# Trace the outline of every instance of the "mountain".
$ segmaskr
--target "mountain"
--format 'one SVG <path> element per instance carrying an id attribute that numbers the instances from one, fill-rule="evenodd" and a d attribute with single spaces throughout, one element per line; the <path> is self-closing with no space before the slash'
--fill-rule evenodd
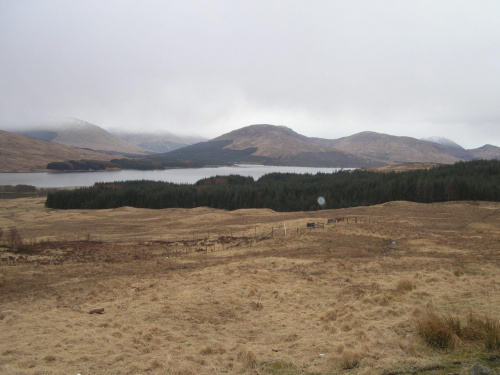
<path id="1" fill-rule="evenodd" d="M 110 160 L 113 156 L 93 151 L 71 147 L 55 143 L 0 130 L 0 172 L 36 172 L 47 171 L 46 167 L 49 162 L 72 160 L 79 160 L 83 159 L 105 161 Z"/>
<path id="2" fill-rule="evenodd" d="M 228 165 L 241 163 L 289 166 L 355 168 L 371 168 L 396 164 L 420 163 L 450 164 L 462 160 L 485 159 L 500 159 L 500 147 L 488 145 L 472 150 L 466 150 L 460 147 L 406 137 L 395 136 L 371 132 L 364 132 L 337 139 L 310 138 L 300 134 L 285 126 L 262 124 L 247 126 L 225 134 L 211 140 L 190 145 L 165 153 L 146 155 L 132 159 L 122 159 L 101 167 L 112 167 L 126 169 L 155 169 L 200 167 L 212 165 Z M 81 121 L 73 126 L 71 131 L 66 128 L 49 128 L 32 130 L 31 135 L 49 140 L 62 139 L 76 133 L 81 142 L 89 134 L 103 134 L 101 145 L 106 142 L 105 134 L 115 137 L 106 132 L 100 132 L 98 127 Z M 41 145 L 25 146 L 22 156 L 30 155 Z M 151 135 L 141 137 L 135 134 L 134 139 L 138 141 L 154 140 Z M 95 159 L 95 157 L 78 157 L 70 156 L 61 160 L 78 159 Z M 90 164 L 82 164 L 81 168 L 72 162 L 73 169 L 86 169 Z M 58 170 L 65 165 L 57 165 Z M 57 161 L 53 158 L 48 161 Z"/>
<path id="3" fill-rule="evenodd" d="M 263 124 L 261 125 L 252 125 L 236 130 L 213 139 L 213 141 L 230 141 L 231 143 L 226 146 L 227 149 L 240 150 L 257 147 L 256 151 L 253 155 L 257 156 L 276 157 L 280 157 L 287 154 L 294 155 L 309 152 L 319 152 L 327 150 L 325 147 L 318 147 L 310 143 L 308 138 L 295 132 L 291 129 L 285 126 L 278 126 Z"/>
<path id="4" fill-rule="evenodd" d="M 55 123 L 39 126 L 26 130 L 16 132 L 19 134 L 43 140 L 74 147 L 92 149 L 90 150 L 100 151 L 112 154 L 131 155 L 146 155 L 148 151 L 140 147 L 125 141 L 111 134 L 100 127 L 78 119 L 70 119 Z"/>
<path id="5" fill-rule="evenodd" d="M 168 132 L 144 133 L 135 133 L 119 131 L 111 131 L 112 134 L 127 142 L 156 153 L 163 153 L 175 150 L 199 142 L 206 141 L 206 139 L 199 137 L 181 137 Z"/>
<path id="6" fill-rule="evenodd" d="M 337 139 L 310 138 L 297 133 L 288 127 L 263 124 L 248 126 L 223 135 L 209 141 L 196 144 L 164 154 L 158 155 L 156 160 L 202 160 L 206 163 L 253 163 L 277 165 L 329 167 L 374 167 L 393 164 L 420 163 L 450 164 L 463 160 L 470 160 L 480 158 L 500 158 L 500 148 L 488 145 L 475 150 L 466 150 L 452 141 L 439 143 L 407 137 L 395 136 L 373 132 L 364 132 Z"/>
<path id="7" fill-rule="evenodd" d="M 495 146 L 487 144 L 481 147 L 474 149 L 468 150 L 471 155 L 472 155 L 474 159 L 496 159 L 500 160 L 500 147 Z"/>
<path id="8" fill-rule="evenodd" d="M 419 162 L 424 162 L 448 164 L 458 162 L 461 158 L 451 154 L 446 149 L 447 146 L 440 145 L 433 142 L 419 140 L 414 138 L 408 137 L 395 136 L 373 132 L 362 132 L 354 135 L 333 140 L 318 139 L 316 138 L 312 140 L 317 144 L 348 152 L 387 164 L 395 164 Z"/>
<path id="9" fill-rule="evenodd" d="M 440 144 L 445 146 L 449 146 L 458 148 L 462 149 L 464 148 L 453 141 L 446 137 L 434 136 L 435 137 L 422 138 L 421 140 L 427 141 Z"/>
<path id="10" fill-rule="evenodd" d="M 383 163 L 326 146 L 317 145 L 309 138 L 299 134 L 287 127 L 263 124 L 248 126 L 228 133 L 209 141 L 199 143 L 161 155 L 153 156 L 157 160 L 162 159 L 203 160 L 207 163 L 217 164 L 250 163 L 272 165 L 331 167 L 374 167 L 383 165 Z"/>

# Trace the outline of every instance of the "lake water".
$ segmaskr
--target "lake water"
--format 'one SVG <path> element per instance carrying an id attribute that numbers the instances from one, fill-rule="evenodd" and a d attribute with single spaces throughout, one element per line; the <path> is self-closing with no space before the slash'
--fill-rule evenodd
<path id="1" fill-rule="evenodd" d="M 319 172 L 326 173 L 332 173 L 340 170 L 340 168 L 322 168 L 300 167 L 269 166 L 255 165 L 237 165 L 228 167 L 177 169 L 146 171 L 129 170 L 111 171 L 87 172 L 58 172 L 36 173 L 0 173 L 0 185 L 16 185 L 21 184 L 30 185 L 42 188 L 51 187 L 64 187 L 91 186 L 97 182 L 110 182 L 132 180 L 148 180 L 169 182 L 176 183 L 194 183 L 201 179 L 211 177 L 218 175 L 226 175 L 235 174 L 245 176 L 251 176 L 256 180 L 266 174 L 277 172 L 284 173 L 315 174 Z"/>

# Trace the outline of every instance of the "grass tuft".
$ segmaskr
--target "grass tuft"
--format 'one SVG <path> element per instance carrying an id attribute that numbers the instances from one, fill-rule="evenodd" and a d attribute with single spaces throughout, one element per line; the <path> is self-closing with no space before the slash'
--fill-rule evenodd
<path id="1" fill-rule="evenodd" d="M 265 363 L 261 365 L 261 369 L 263 373 L 271 375 L 285 375 L 300 374 L 302 373 L 296 366 L 291 363 L 280 360 L 276 360 L 271 362 Z"/>
<path id="2" fill-rule="evenodd" d="M 417 322 L 417 332 L 429 346 L 441 349 L 454 348 L 457 342 L 457 337 L 452 328 L 447 323 L 446 319 L 441 318 L 433 311 L 429 309 Z"/>
<path id="3" fill-rule="evenodd" d="M 345 370 L 349 370 L 358 367 L 360 364 L 361 357 L 359 353 L 356 353 L 350 350 L 345 350 L 342 354 L 340 358 L 340 367 Z"/>
<path id="4" fill-rule="evenodd" d="M 495 350 L 500 349 L 500 322 L 496 319 L 490 316 L 476 316 L 471 312 L 467 318 L 465 324 L 462 324 L 459 318 L 454 316 L 440 317 L 432 310 L 428 310 L 417 322 L 417 331 L 419 334 L 429 346 L 442 349 L 454 348 L 460 340 L 467 342 L 478 342 L 482 344 L 486 350 Z"/>
<path id="5" fill-rule="evenodd" d="M 264 306 L 263 305 L 262 303 L 257 301 L 254 301 L 250 303 L 251 308 L 254 310 L 262 310 Z"/>
<path id="6" fill-rule="evenodd" d="M 243 370 L 255 369 L 258 367 L 258 363 L 256 355 L 251 351 L 250 350 L 246 350 L 244 349 L 239 352 L 237 357 L 238 361 L 242 363 L 243 367 Z"/>
<path id="7" fill-rule="evenodd" d="M 408 292 L 414 290 L 416 287 L 415 283 L 411 280 L 409 279 L 402 279 L 398 281 L 396 285 L 396 290 L 397 290 L 401 292 Z"/>
<path id="8" fill-rule="evenodd" d="M 496 319 L 490 316 L 474 316 L 471 312 L 467 318 L 466 325 L 463 330 L 463 337 L 468 340 L 481 342 L 486 350 L 495 350 L 500 349 L 500 322 Z"/>

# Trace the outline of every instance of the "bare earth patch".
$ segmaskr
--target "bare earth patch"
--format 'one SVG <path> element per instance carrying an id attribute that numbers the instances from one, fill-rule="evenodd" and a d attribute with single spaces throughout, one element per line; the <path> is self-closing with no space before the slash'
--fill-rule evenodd
<path id="1" fill-rule="evenodd" d="M 346 372 L 364 374 L 447 373 L 443 363 L 453 363 L 453 372 L 466 374 L 475 360 L 500 354 L 498 349 L 488 350 L 456 339 L 452 349 L 438 349 L 428 346 L 417 330 L 417 323 L 431 310 L 440 316 L 453 316 L 465 323 L 471 313 L 499 320 L 500 292 L 500 204 L 464 202 L 437 204 L 393 202 L 378 206 L 314 212 L 278 213 L 268 210 L 240 210 L 232 212 L 205 208 L 154 210 L 123 208 L 108 210 L 63 211 L 46 209 L 40 197 L 0 201 L 0 224 L 5 242 L 9 228 L 15 227 L 25 242 L 15 254 L 5 246 L 0 247 L 2 260 L 0 268 L 0 374 L 237 374 L 334 374 Z M 306 223 L 325 222 L 325 229 L 306 228 Z M 344 217 L 350 220 L 326 225 L 327 218 Z M 89 314 L 92 309 L 105 309 L 100 313 Z"/>

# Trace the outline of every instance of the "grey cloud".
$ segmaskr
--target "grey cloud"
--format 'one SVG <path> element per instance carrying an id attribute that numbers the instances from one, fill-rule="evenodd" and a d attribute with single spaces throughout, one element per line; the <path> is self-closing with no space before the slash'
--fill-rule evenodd
<path id="1" fill-rule="evenodd" d="M 166 130 L 183 133 L 196 133 L 211 137 L 253 123 L 274 123 L 287 125 L 306 135 L 336 138 L 365 130 L 416 136 L 446 135 L 467 147 L 476 147 L 486 143 L 500 144 L 500 110 L 496 102 L 500 88 L 500 26 L 497 21 L 500 4 L 494 1 L 471 2 L 437 1 L 317 1 L 307 4 L 302 1 L 189 1 L 179 2 L 151 1 L 49 1 L 5 1 L 0 4 L 0 126 L 23 123 L 50 116 L 75 116 L 108 128 Z"/>

